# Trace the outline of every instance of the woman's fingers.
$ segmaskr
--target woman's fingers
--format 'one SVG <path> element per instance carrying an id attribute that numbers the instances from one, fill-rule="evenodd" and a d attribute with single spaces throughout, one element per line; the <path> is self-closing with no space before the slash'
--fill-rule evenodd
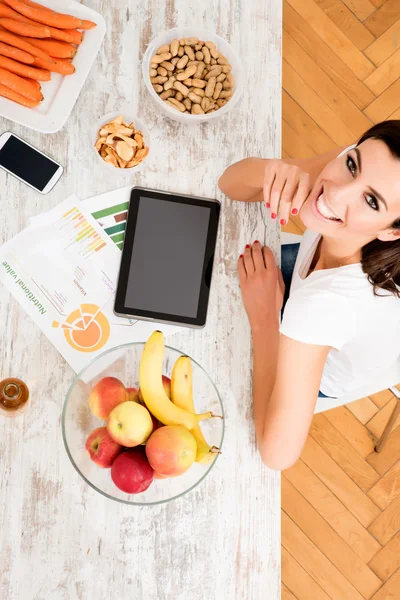
<path id="1" fill-rule="evenodd" d="M 241 254 L 238 260 L 238 270 L 240 285 L 242 286 L 245 281 L 247 277 L 244 261 L 244 256 L 242 255 Z"/>
<path id="2" fill-rule="evenodd" d="M 265 265 L 262 251 L 262 247 L 260 243 L 257 241 L 255 241 L 252 247 L 252 252 L 253 260 L 255 268 L 257 271 L 262 269 L 263 270 L 265 269 Z"/>
<path id="3" fill-rule="evenodd" d="M 278 213 L 280 200 L 281 200 L 281 194 L 285 185 L 286 181 L 286 171 L 281 171 L 276 174 L 273 184 L 271 188 L 270 197 L 270 204 L 271 218 L 276 218 Z"/>
<path id="4" fill-rule="evenodd" d="M 244 254 L 239 256 L 238 263 L 238 268 L 239 276 L 241 283 L 249 276 L 253 275 L 256 271 L 265 270 L 266 266 L 263 252 L 263 248 L 259 241 L 255 241 L 252 246 L 246 245 L 244 252 Z"/>
<path id="5" fill-rule="evenodd" d="M 263 246 L 262 250 L 263 254 L 264 261 L 266 269 L 270 271 L 272 273 L 275 268 L 276 271 L 276 264 L 274 256 L 271 250 L 268 246 Z"/>
<path id="6" fill-rule="evenodd" d="M 267 161 L 267 165 L 264 172 L 264 183 L 263 190 L 264 200 L 268 209 L 271 205 L 271 192 L 272 186 L 274 182 L 277 171 L 277 161 L 271 160 L 272 161 Z"/>
<path id="7" fill-rule="evenodd" d="M 273 219 L 279 215 L 281 224 L 284 225 L 288 222 L 290 214 L 297 215 L 305 201 L 308 197 L 312 187 L 310 174 L 301 170 L 297 165 L 288 164 L 281 160 L 276 159 L 268 160 L 264 175 L 264 198 L 267 208 L 270 208 L 270 214 Z"/>
<path id="8" fill-rule="evenodd" d="M 294 197 L 299 183 L 298 176 L 296 172 L 292 171 L 287 179 L 281 195 L 279 207 L 279 214 L 281 225 L 285 225 L 289 219 L 289 215 Z"/>
<path id="9" fill-rule="evenodd" d="M 309 173 L 305 172 L 301 172 L 296 193 L 293 199 L 291 207 L 291 214 L 295 215 L 298 214 L 301 208 L 308 196 L 311 190 L 311 178 Z"/>
<path id="10" fill-rule="evenodd" d="M 244 259 L 244 264 L 247 276 L 249 276 L 253 274 L 255 270 L 255 267 L 252 254 L 251 247 L 248 243 L 244 251 L 243 261 Z"/>

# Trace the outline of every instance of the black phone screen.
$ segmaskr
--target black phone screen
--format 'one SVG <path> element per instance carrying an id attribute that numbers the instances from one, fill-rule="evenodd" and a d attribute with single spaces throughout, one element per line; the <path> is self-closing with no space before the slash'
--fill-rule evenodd
<path id="1" fill-rule="evenodd" d="M 46 186 L 59 168 L 59 165 L 33 148 L 26 144 L 21 140 L 12 135 L 0 150 L 0 165 L 15 175 L 40 191 L 43 191 Z"/>

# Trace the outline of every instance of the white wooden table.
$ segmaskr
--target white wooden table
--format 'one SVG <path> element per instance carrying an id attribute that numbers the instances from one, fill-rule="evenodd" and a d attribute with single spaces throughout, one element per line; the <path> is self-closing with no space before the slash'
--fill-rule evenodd
<path id="1" fill-rule="evenodd" d="M 69 462 L 63 446 L 60 423 L 62 403 L 74 373 L 4 287 L 0 287 L 0 378 L 17 375 L 29 385 L 33 402 L 25 415 L 12 420 L 0 417 L 0 597 L 4 600 L 88 600 L 92 598 L 120 600 L 277 600 L 280 596 L 280 478 L 263 466 L 256 451 L 251 406 L 251 342 L 236 275 L 236 259 L 246 242 L 262 238 L 276 250 L 278 243 L 277 229 L 268 222 L 262 206 L 231 204 L 217 189 L 217 179 L 227 165 L 246 156 L 280 157 L 281 91 L 281 0 L 112 0 L 86 0 L 87 4 L 103 14 L 109 27 L 105 42 L 69 120 L 61 132 L 45 136 L 2 120 L 1 131 L 12 130 L 60 161 L 67 168 L 64 177 L 48 196 L 42 196 L 0 171 L 0 244 L 28 225 L 28 218 L 51 208 L 74 191 L 82 199 L 129 183 L 222 199 L 223 208 L 212 295 L 207 327 L 201 331 L 187 331 L 167 341 L 195 358 L 204 366 L 222 393 L 227 416 L 223 454 L 206 480 L 188 496 L 166 505 L 145 508 L 129 507 L 106 499 L 86 485 Z M 195 24 L 216 31 L 240 51 L 248 80 L 243 98 L 231 114 L 210 124 L 187 128 L 158 114 L 140 78 L 140 60 L 148 42 L 158 33 L 171 27 Z M 127 101 L 152 129 L 153 157 L 147 168 L 134 177 L 111 176 L 99 166 L 89 145 L 93 121 Z"/>

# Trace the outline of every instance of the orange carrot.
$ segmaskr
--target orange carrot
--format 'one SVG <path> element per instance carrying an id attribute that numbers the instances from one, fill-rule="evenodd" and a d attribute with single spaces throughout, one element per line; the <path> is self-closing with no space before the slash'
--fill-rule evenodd
<path id="1" fill-rule="evenodd" d="M 51 38 L 56 40 L 79 45 L 82 41 L 83 37 L 82 33 L 72 29 L 69 30 L 65 29 L 60 29 L 49 27 Z"/>
<path id="2" fill-rule="evenodd" d="M 6 29 L 18 35 L 35 38 L 50 38 L 50 30 L 46 27 L 38 24 L 34 25 L 27 23 L 23 23 L 12 19 L 4 18 L 0 18 L 0 24 Z"/>
<path id="3" fill-rule="evenodd" d="M 75 30 L 62 30 L 50 27 L 48 27 L 50 34 L 51 38 L 58 40 L 64 41 L 69 43 L 81 44 L 83 34 Z M 22 15 L 3 3 L 2 4 L 3 0 L 0 0 L 0 17 L 5 18 L 10 18 L 14 20 L 19 22 L 26 23 L 37 26 L 38 23 Z"/>
<path id="4" fill-rule="evenodd" d="M 33 64 L 35 58 L 30 54 L 24 51 L 19 49 L 0 42 L 0 55 L 8 57 L 16 60 L 22 63 Z"/>
<path id="5" fill-rule="evenodd" d="M 8 6 L 4 4 L 0 1 L 0 17 L 3 18 L 9 18 L 17 20 L 28 21 L 28 19 L 27 19 L 18 13 Z"/>
<path id="6" fill-rule="evenodd" d="M 31 7 L 37 8 L 54 13 L 55 11 L 36 2 L 29 0 L 22 0 Z M 96 23 L 87 20 L 83 20 L 80 26 L 81 29 L 92 29 L 97 26 Z M 74 30 L 69 30 L 70 33 L 78 34 L 78 42 L 76 37 L 74 41 L 72 40 L 63 40 L 72 43 L 80 44 L 82 40 L 82 34 Z M 62 39 L 64 38 L 59 38 L 52 35 L 55 39 Z M 6 0 L 0 0 L 1 3 Z M 80 40 L 79 38 L 80 35 Z"/>
<path id="7" fill-rule="evenodd" d="M 13 73 L 2 68 L 0 68 L 0 83 L 21 95 L 29 99 L 34 101 L 39 102 L 44 98 L 40 91 L 36 87 L 26 80 Z"/>
<path id="8" fill-rule="evenodd" d="M 26 79 L 28 81 L 38 89 L 41 90 L 41 86 L 40 82 L 34 79 L 29 79 L 23 78 Z"/>
<path id="9" fill-rule="evenodd" d="M 51 33 L 51 37 L 58 40 L 59 39 L 71 43 L 78 45 L 82 44 L 83 38 L 83 33 L 75 29 L 65 29 L 59 30 L 50 28 Z M 65 37 L 57 37 L 53 33 L 53 31 L 57 31 L 59 36 L 60 35 Z"/>
<path id="10" fill-rule="evenodd" d="M 82 24 L 80 27 L 81 29 L 88 30 L 92 29 L 96 27 L 96 23 L 93 22 L 88 20 L 84 20 L 83 19 Z"/>
<path id="11" fill-rule="evenodd" d="M 3 68 L 22 77 L 33 79 L 41 81 L 48 81 L 51 79 L 50 72 L 45 70 L 25 65 L 11 59 L 1 56 L 0 57 L 0 68 Z"/>
<path id="12" fill-rule="evenodd" d="M 36 8 L 40 8 L 47 11 L 51 12 L 55 12 L 53 10 L 48 7 L 45 6 L 30 0 L 24 0 L 25 4 L 29 4 L 28 5 Z M 2 1 L 4 0 L 0 0 Z"/>
<path id="13" fill-rule="evenodd" d="M 6 4 L 24 16 L 40 23 L 53 27 L 64 29 L 70 29 L 81 28 L 83 23 L 81 19 L 65 14 L 50 11 L 46 10 L 42 7 L 34 7 L 26 4 L 21 0 L 3 0 Z"/>
<path id="14" fill-rule="evenodd" d="M 48 71 L 59 73 L 63 75 L 72 75 L 75 71 L 75 67 L 70 63 L 59 60 L 53 59 L 52 62 L 46 61 L 35 57 L 34 61 L 34 65 L 43 69 L 50 70 Z"/>
<path id="15" fill-rule="evenodd" d="M 36 48 L 36 47 L 17 36 L 6 31 L 2 28 L 0 28 L 0 41 L 25 51 L 35 57 L 51 62 L 53 62 L 53 59 L 40 49 Z"/>
<path id="16" fill-rule="evenodd" d="M 77 31 L 74 29 L 66 29 L 62 31 L 75 36 L 74 40 L 56 37 L 53 35 L 51 36 L 55 39 L 61 39 L 68 42 L 73 43 L 80 44 L 82 41 L 82 33 Z M 54 10 L 49 8 L 38 3 L 30 0 L 22 0 L 31 7 L 38 8 L 52 13 L 56 12 Z M 85 29 L 90 29 L 95 28 L 96 24 L 89 21 L 83 20 L 80 28 Z M 4 2 L 4 0 L 0 0 L 0 2 Z"/>
<path id="17" fill-rule="evenodd" d="M 57 59 L 59 62 L 70 63 L 72 62 L 72 58 L 59 58 Z"/>
<path id="18" fill-rule="evenodd" d="M 18 93 L 4 85 L 0 83 L 0 96 L 1 96 L 18 103 L 24 106 L 31 108 L 38 106 L 40 102 L 39 100 L 32 100 Z"/>
<path id="19" fill-rule="evenodd" d="M 73 58 L 77 51 L 75 47 L 70 44 L 65 43 L 60 41 L 49 40 L 29 39 L 30 43 L 36 47 L 41 49 L 51 56 L 57 58 Z"/>

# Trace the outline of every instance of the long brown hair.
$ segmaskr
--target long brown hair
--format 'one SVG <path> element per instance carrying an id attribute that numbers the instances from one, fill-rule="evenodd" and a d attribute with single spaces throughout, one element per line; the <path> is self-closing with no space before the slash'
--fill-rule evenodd
<path id="1" fill-rule="evenodd" d="M 386 290 L 400 298 L 400 238 L 394 241 L 387 242 L 376 239 L 363 246 L 361 262 L 363 272 L 367 274 L 370 282 L 373 286 L 375 295 L 383 295 L 378 293 L 379 290 Z M 362 135 L 357 144 L 359 145 L 366 140 L 371 138 L 383 141 L 389 149 L 393 157 L 400 159 L 400 120 L 389 120 L 377 124 L 372 127 Z M 400 229 L 400 216 L 392 223 L 390 227 L 396 229 Z"/>

